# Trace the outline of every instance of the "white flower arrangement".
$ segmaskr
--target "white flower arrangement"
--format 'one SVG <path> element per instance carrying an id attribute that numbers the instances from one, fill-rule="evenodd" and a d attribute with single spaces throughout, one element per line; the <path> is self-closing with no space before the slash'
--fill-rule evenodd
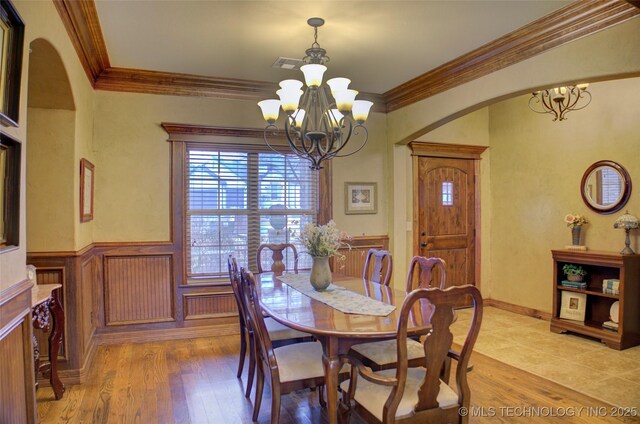
<path id="1" fill-rule="evenodd" d="M 298 238 L 301 243 L 305 246 L 308 254 L 314 257 L 326 257 L 338 255 L 339 249 L 345 247 L 351 248 L 344 240 L 351 240 L 351 236 L 347 233 L 338 229 L 334 221 L 330 220 L 327 224 L 319 226 L 315 224 L 309 224 L 304 227 Z"/>

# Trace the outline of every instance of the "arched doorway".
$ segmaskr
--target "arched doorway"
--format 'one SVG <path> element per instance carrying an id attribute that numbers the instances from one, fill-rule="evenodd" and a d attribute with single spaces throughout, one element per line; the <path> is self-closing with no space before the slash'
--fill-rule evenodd
<path id="1" fill-rule="evenodd" d="M 27 250 L 30 253 L 73 249 L 74 235 L 74 219 L 77 215 L 74 206 L 74 177 L 76 168 L 74 157 L 75 133 L 75 104 L 70 84 L 65 67 L 56 49 L 45 39 L 36 39 L 30 45 L 28 89 L 27 131 L 26 190 Z M 39 270 L 38 284 L 57 283 L 64 283 L 63 270 Z M 48 355 L 48 333 L 34 329 L 34 334 L 38 341 L 41 357 Z M 67 357 L 68 340 L 61 348 L 60 354 Z M 64 289 L 61 294 L 61 300 L 66 309 Z"/>

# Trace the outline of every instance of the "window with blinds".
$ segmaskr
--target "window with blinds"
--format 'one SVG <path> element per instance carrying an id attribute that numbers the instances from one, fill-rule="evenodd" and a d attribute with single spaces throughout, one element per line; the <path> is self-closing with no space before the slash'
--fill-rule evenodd
<path id="1" fill-rule="evenodd" d="M 294 155 L 249 151 L 233 151 L 209 149 L 198 146 L 190 146 L 187 153 L 186 210 L 186 249 L 187 273 L 189 277 L 224 277 L 227 273 L 227 259 L 229 254 L 234 254 L 241 265 L 255 270 L 255 256 L 260 243 L 294 243 L 299 252 L 303 250 L 297 241 L 297 236 L 306 224 L 316 222 L 318 210 L 318 174 L 310 169 L 307 162 Z M 300 255 L 299 268 L 310 268 L 310 258 L 306 255 Z M 288 251 L 284 260 L 288 270 L 293 268 L 293 255 Z"/>

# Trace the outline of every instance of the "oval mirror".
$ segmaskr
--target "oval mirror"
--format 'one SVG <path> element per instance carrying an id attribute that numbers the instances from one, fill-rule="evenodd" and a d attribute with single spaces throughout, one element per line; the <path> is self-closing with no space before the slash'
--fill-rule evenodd
<path id="1" fill-rule="evenodd" d="M 600 161 L 593 164 L 587 169 L 582 178 L 581 187 L 581 194 L 584 201 L 588 207 L 597 212 L 603 214 L 610 214 L 622 209 L 630 197 L 631 191 L 631 180 L 625 168 L 613 161 Z"/>

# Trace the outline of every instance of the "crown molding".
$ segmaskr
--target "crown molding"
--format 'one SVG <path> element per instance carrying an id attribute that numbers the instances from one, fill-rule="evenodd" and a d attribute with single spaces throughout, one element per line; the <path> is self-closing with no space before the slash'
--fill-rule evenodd
<path id="1" fill-rule="evenodd" d="M 553 48 L 623 22 L 640 14 L 640 10 L 628 2 L 621 0 L 582 0 L 570 4 L 554 12 L 497 39 L 384 93 L 388 113 L 509 66 Z"/>
<path id="2" fill-rule="evenodd" d="M 617 0 L 580 0 L 539 19 L 382 94 L 362 93 L 360 97 L 374 102 L 373 110 L 377 112 L 390 112 L 406 106 L 524 60 L 550 49 L 615 25 L 639 15 L 640 11 L 631 1 Z M 268 82 L 203 76 L 136 69 L 111 67 L 93 0 L 53 0 L 92 86 L 96 89 L 109 91 L 251 100 L 260 100 L 272 95 L 278 85 Z"/>
<path id="3" fill-rule="evenodd" d="M 106 47 L 100 25 L 95 4 L 93 0 L 52 0 L 61 18 L 82 65 L 93 87 L 97 79 L 104 70 L 110 67 L 110 63 Z"/>
<path id="4" fill-rule="evenodd" d="M 114 67 L 106 69 L 101 73 L 95 83 L 94 87 L 99 90 L 123 92 L 184 96 L 209 97 L 234 100 L 252 100 L 259 101 L 273 96 L 278 87 L 276 83 L 238 79 L 201 76 L 197 75 Z M 386 112 L 383 95 L 371 93 L 361 93 L 360 99 L 370 100 L 374 102 L 373 112 Z"/>
<path id="5" fill-rule="evenodd" d="M 213 77 L 167 72 L 114 67 L 103 70 L 96 81 L 95 88 L 99 90 L 170 95 L 225 98 L 223 99 L 261 99 L 274 93 L 277 85 L 269 82 Z"/>

